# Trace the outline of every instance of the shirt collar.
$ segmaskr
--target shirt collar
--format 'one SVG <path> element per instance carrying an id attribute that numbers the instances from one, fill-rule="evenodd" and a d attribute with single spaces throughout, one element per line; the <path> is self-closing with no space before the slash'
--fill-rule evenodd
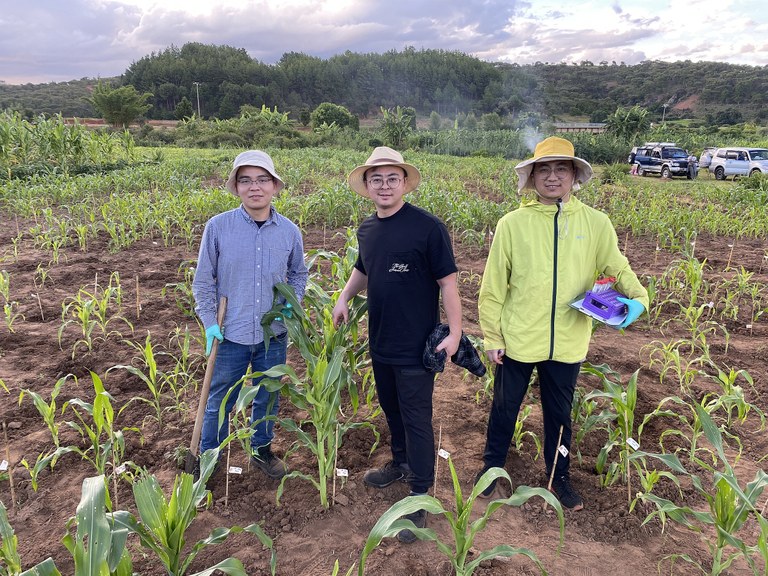
<path id="1" fill-rule="evenodd" d="M 278 225 L 277 213 L 274 206 L 270 206 L 270 213 L 268 218 L 265 222 L 265 224 L 273 224 Z M 255 222 L 242 204 L 241 204 L 239 208 L 241 214 L 247 222 L 251 223 Z"/>

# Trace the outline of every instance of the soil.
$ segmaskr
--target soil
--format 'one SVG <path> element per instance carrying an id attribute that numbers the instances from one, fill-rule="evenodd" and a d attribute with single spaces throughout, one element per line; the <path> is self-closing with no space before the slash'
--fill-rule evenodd
<path id="1" fill-rule="evenodd" d="M 85 252 L 73 247 L 63 252 L 39 290 L 35 283 L 38 264 L 50 261 L 51 254 L 34 248 L 26 238 L 14 258 L 10 240 L 16 235 L 17 221 L 5 214 L 0 229 L 0 242 L 6 247 L 3 267 L 11 276 L 11 296 L 24 316 L 13 323 L 14 332 L 0 326 L 0 376 L 10 391 L 2 408 L 5 450 L 0 457 L 9 460 L 13 480 L 0 483 L 0 496 L 8 509 L 25 568 L 52 556 L 63 574 L 74 573 L 73 561 L 61 542 L 67 520 L 76 513 L 83 478 L 95 475 L 93 466 L 73 453 L 63 456 L 53 471 L 41 474 L 38 490 L 33 490 L 28 472 L 19 464 L 24 457 L 31 462 L 52 446 L 50 434 L 28 395 L 19 403 L 21 389 L 33 390 L 48 398 L 55 380 L 72 373 L 59 396 L 59 407 L 69 398 L 93 399 L 89 370 L 101 376 L 118 407 L 137 395 L 148 396 L 142 383 L 124 370 L 106 371 L 112 366 L 131 363 L 137 352 L 115 333 L 89 351 L 80 346 L 72 359 L 76 329 L 69 325 L 58 339 L 63 301 L 97 282 L 103 287 L 117 270 L 123 287 L 123 314 L 134 329 L 118 321 L 110 325 L 124 337 L 142 345 L 148 332 L 156 345 L 167 347 L 171 332 L 188 324 L 197 335 L 197 324 L 176 305 L 171 291 L 161 294 L 167 283 L 180 282 L 179 266 L 197 255 L 188 248 L 144 240 L 118 253 L 108 252 L 105 238 L 93 241 Z M 250 467 L 240 446 L 232 447 L 229 465 L 243 467 L 242 475 L 219 472 L 211 479 L 212 507 L 200 511 L 186 539 L 189 544 L 205 537 L 214 527 L 243 526 L 259 521 L 276 543 L 278 575 L 331 575 L 337 558 L 343 574 L 358 559 L 369 530 L 388 507 L 408 493 L 402 482 L 379 491 L 363 485 L 364 470 L 386 463 L 389 455 L 385 419 L 379 415 L 374 421 L 382 435 L 380 447 L 368 455 L 375 437 L 368 429 L 349 432 L 340 450 L 337 467 L 349 469 L 349 479 L 335 486 L 335 502 L 327 511 L 320 506 L 317 492 L 308 481 L 289 480 L 279 505 L 275 501 L 277 484 Z M 556 515 L 535 499 L 520 507 L 501 506 L 476 538 L 473 553 L 503 544 L 532 549 L 550 574 L 598 575 L 619 570 L 631 575 L 656 573 L 660 565 L 667 574 L 697 574 L 698 570 L 680 560 L 671 566 L 668 555 L 686 554 L 710 571 L 712 531 L 697 534 L 669 521 L 663 531 L 658 519 L 642 524 L 650 509 L 641 506 L 629 513 L 627 486 L 619 482 L 603 488 L 594 465 L 606 434 L 590 432 L 580 447 L 582 462 L 573 459 L 572 478 L 586 505 L 582 511 L 565 511 L 565 540 L 559 549 Z M 483 382 L 450 364 L 437 380 L 434 397 L 434 428 L 441 447 L 452 455 L 463 490 L 468 491 L 481 462 L 490 399 L 483 392 Z M 666 396 L 680 393 L 677 381 L 649 362 L 647 345 L 656 339 L 666 342 L 687 336 L 682 329 L 666 323 L 672 311 L 666 309 L 652 327 L 644 317 L 623 334 L 608 328 L 597 329 L 587 361 L 595 364 L 606 363 L 619 372 L 623 383 L 639 368 L 636 425 Z M 198 396 L 191 390 L 185 399 L 190 409 L 182 415 L 170 411 L 160 428 L 143 402 L 116 416 L 118 426 L 141 428 L 141 435 L 126 430 L 127 459 L 153 473 L 168 493 L 179 470 L 172 455 L 189 444 Z M 721 321 L 731 334 L 727 349 L 717 332 L 709 336 L 713 359 L 720 365 L 750 372 L 755 389 L 745 385 L 746 398 L 766 410 L 766 324 L 763 316 L 748 329 L 748 310 L 742 309 L 736 319 Z M 406 545 L 388 538 L 368 557 L 367 575 L 451 575 L 449 562 L 430 541 Z M 726 239 L 698 237 L 695 256 L 707 260 L 709 279 L 732 277 L 740 267 L 755 274 L 751 280 L 766 285 L 765 240 L 739 240 L 731 250 Z M 268 554 L 253 536 L 239 533 L 220 545 L 203 548 L 191 568 L 196 572 L 234 554 L 252 575 L 268 574 Z M 460 271 L 465 332 L 479 336 L 476 298 L 486 250 L 460 244 L 455 245 Z M 619 230 L 628 257 L 638 275 L 659 277 L 679 254 L 657 249 L 655 239 L 632 237 Z M 740 436 L 744 450 L 737 467 L 743 485 L 753 478 L 767 452 L 768 438 L 754 415 L 733 430 Z M 518 452 L 513 445 L 506 466 L 514 485 L 546 486 L 547 480 L 534 444 L 528 437 Z M 475 573 L 483 576 L 539 573 L 535 565 L 523 556 L 485 561 Z M 320 229 L 305 230 L 305 248 L 342 249 L 344 236 Z M 147 575 L 163 574 L 161 565 L 133 539 L 129 540 L 136 572 Z M 453 506 L 453 489 L 446 460 L 440 459 L 435 492 L 447 508 Z M 316 475 L 315 460 L 309 452 L 300 450 L 287 457 L 289 468 Z M 642 436 L 644 450 L 658 451 L 658 438 L 669 422 L 652 421 Z M 128 480 L 121 480 L 111 499 L 121 508 L 135 510 Z M 543 437 L 536 387 L 532 387 L 532 412 L 524 428 Z M 57 416 L 63 444 L 78 443 L 79 437 L 62 422 L 74 418 L 71 409 Z M 705 502 L 687 482 L 681 484 L 686 504 L 704 510 Z M 430 516 L 429 524 L 445 542 L 452 535 L 445 518 Z M 274 449 L 282 454 L 291 446 L 291 434 L 278 428 Z M 659 495 L 682 501 L 671 483 L 663 480 L 657 488 Z M 740 534 L 754 544 L 756 529 L 751 519 Z M 732 574 L 752 573 L 740 559 L 728 571 Z M 597 379 L 582 376 L 579 383 L 589 391 L 598 385 Z M 293 416 L 297 411 L 284 400 L 280 415 Z M 301 359 L 294 349 L 288 361 L 298 367 Z M 478 501 L 472 516 L 477 517 L 488 501 Z M 710 381 L 698 378 L 696 385 L 703 391 Z"/>

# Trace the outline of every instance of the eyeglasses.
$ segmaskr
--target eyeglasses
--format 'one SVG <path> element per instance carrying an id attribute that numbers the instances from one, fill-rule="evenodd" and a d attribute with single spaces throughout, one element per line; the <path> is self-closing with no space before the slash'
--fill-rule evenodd
<path id="1" fill-rule="evenodd" d="M 386 178 L 375 176 L 366 180 L 366 181 L 371 188 L 375 190 L 381 189 L 385 181 L 389 188 L 397 188 L 403 180 L 402 178 L 395 176 L 390 176 Z"/>
<path id="2" fill-rule="evenodd" d="M 554 170 L 550 165 L 544 164 L 534 166 L 534 172 L 535 176 L 544 179 L 548 178 L 554 173 L 555 177 L 562 180 L 572 174 L 573 168 L 567 164 L 559 164 L 554 167 Z"/>
<path id="3" fill-rule="evenodd" d="M 268 176 L 260 176 L 254 179 L 247 177 L 241 177 L 237 179 L 238 185 L 246 186 L 250 186 L 256 184 L 259 186 L 264 186 L 272 182 L 273 182 L 273 178 Z"/>

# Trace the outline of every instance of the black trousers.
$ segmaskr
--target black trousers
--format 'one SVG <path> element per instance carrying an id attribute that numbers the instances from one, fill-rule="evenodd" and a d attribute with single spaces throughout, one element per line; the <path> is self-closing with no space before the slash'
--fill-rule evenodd
<path id="1" fill-rule="evenodd" d="M 572 432 L 571 423 L 571 411 L 576 382 L 580 369 L 581 363 L 570 364 L 554 361 L 546 361 L 535 363 L 523 363 L 504 356 L 502 365 L 496 367 L 494 379 L 494 396 L 488 424 L 486 443 L 483 459 L 486 468 L 504 466 L 514 433 L 516 423 L 521 406 L 527 392 L 532 372 L 535 366 L 538 374 L 544 425 L 544 457 L 547 475 L 550 474 L 555 453 L 557 449 L 560 426 L 564 426 L 560 443 L 570 450 Z M 567 474 L 570 461 L 570 457 L 564 457 L 559 454 L 555 472 L 557 476 Z"/>
<path id="2" fill-rule="evenodd" d="M 379 403 L 386 417 L 390 432 L 392 457 L 395 464 L 407 463 L 411 470 L 411 490 L 416 493 L 426 493 L 434 481 L 435 447 L 432 420 L 432 398 L 434 386 L 434 374 L 419 365 L 394 365 L 373 361 L 372 363 Z"/>

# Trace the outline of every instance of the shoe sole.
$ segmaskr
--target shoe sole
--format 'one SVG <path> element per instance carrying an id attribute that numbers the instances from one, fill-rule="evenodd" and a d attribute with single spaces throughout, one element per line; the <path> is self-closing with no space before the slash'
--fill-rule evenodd
<path id="1" fill-rule="evenodd" d="M 583 510 L 584 506 L 583 502 L 580 503 L 572 507 L 569 507 L 562 503 L 553 488 L 549 490 L 555 496 L 563 507 L 567 510 L 574 511 L 578 511 Z"/>

